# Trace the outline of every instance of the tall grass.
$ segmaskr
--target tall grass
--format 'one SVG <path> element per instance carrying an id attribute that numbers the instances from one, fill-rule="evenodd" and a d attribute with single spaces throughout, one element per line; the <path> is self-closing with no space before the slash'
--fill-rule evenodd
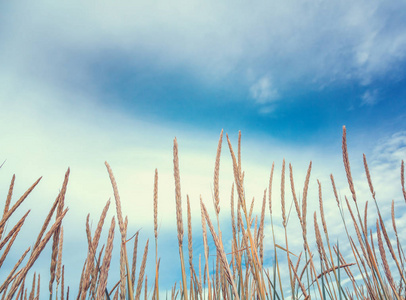
<path id="1" fill-rule="evenodd" d="M 188 268 L 185 261 L 183 243 L 184 232 L 178 148 L 178 142 L 174 139 L 173 154 L 177 229 L 181 282 L 175 283 L 168 296 L 172 299 L 312 299 L 405 299 L 406 291 L 405 257 L 396 223 L 394 200 L 391 207 L 391 224 L 385 223 L 380 210 L 365 155 L 363 161 L 368 184 L 377 215 L 372 227 L 368 227 L 368 201 L 362 211 L 352 177 L 347 147 L 346 130 L 343 126 L 342 150 L 344 167 L 351 196 L 351 201 L 344 195 L 344 201 L 339 196 L 333 175 L 331 175 L 331 187 L 342 221 L 342 227 L 351 250 L 351 256 L 341 252 L 339 242 L 330 241 L 324 208 L 321 182 L 317 180 L 319 210 L 313 212 L 313 227 L 315 240 L 310 240 L 307 212 L 308 190 L 311 175 L 312 163 L 308 167 L 301 200 L 297 196 L 292 167 L 289 163 L 289 181 L 285 181 L 286 165 L 283 159 L 281 177 L 281 216 L 285 239 L 276 240 L 273 207 L 280 201 L 272 198 L 274 171 L 274 163 L 270 171 L 269 186 L 265 189 L 259 218 L 253 215 L 253 202 L 247 202 L 241 158 L 241 134 L 239 136 L 236 156 L 228 135 L 227 141 L 230 154 L 232 159 L 234 182 L 231 188 L 231 241 L 224 240 L 219 218 L 222 205 L 219 195 L 219 173 L 223 131 L 220 135 L 214 167 L 213 194 L 214 216 L 210 216 L 204 200 L 200 199 L 203 253 L 199 253 L 199 265 L 193 265 L 194 252 L 192 240 L 192 218 L 189 195 L 187 201 Z M 153 198 L 155 251 L 155 278 L 148 281 L 145 271 L 150 241 L 145 244 L 138 273 L 136 266 L 138 262 L 138 231 L 133 237 L 127 238 L 127 217 L 123 218 L 119 193 L 112 169 L 106 161 L 107 171 L 111 181 L 115 199 L 116 215 L 109 223 L 107 241 L 101 243 L 100 239 L 110 205 L 110 200 L 106 203 L 94 232 L 90 229 L 88 214 L 85 229 L 88 243 L 87 256 L 83 264 L 77 295 L 69 295 L 70 287 L 64 282 L 63 245 L 63 219 L 68 211 L 64 201 L 69 179 L 68 168 L 59 194 L 55 200 L 32 247 L 10 250 L 30 212 L 26 212 L 15 224 L 10 224 L 10 218 L 29 195 L 39 182 L 41 177 L 12 205 L 15 176 L 11 181 L 0 223 L 0 269 L 12 250 L 21 255 L 9 274 L 0 273 L 0 299 L 40 299 L 40 273 L 34 273 L 32 280 L 26 276 L 46 245 L 52 241 L 52 247 L 50 263 L 49 291 L 43 292 L 52 299 L 140 299 L 143 294 L 145 298 L 160 299 L 159 270 L 161 262 L 158 253 L 158 171 L 155 170 Z M 289 182 L 292 200 L 302 235 L 303 250 L 292 252 L 288 231 L 290 215 L 287 200 Z M 273 250 L 270 257 L 264 251 L 265 225 L 267 203 L 269 208 L 270 230 Z M 120 270 L 110 270 L 113 246 L 120 247 Z M 404 164 L 402 160 L 400 174 L 400 187 L 406 202 L 404 178 Z M 120 239 L 120 245 L 113 245 L 117 222 Z M 111 273 L 120 274 L 119 282 L 108 281 Z M 215 252 L 215 265 L 211 267 L 210 253 Z M 346 211 L 352 216 L 350 225 L 344 216 Z M 214 243 L 214 249 L 209 248 L 209 234 Z M 271 265 L 264 265 L 264 261 L 272 261 Z M 132 244 L 131 257 L 128 250 Z M 225 246 L 230 244 L 231 248 L 226 250 Z"/>

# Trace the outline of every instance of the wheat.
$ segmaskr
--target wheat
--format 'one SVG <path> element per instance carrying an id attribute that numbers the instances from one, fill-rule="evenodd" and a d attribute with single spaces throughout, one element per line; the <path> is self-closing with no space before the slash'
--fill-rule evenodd
<path id="1" fill-rule="evenodd" d="M 173 161 L 174 165 L 175 190 L 176 202 L 176 213 L 177 223 L 178 239 L 179 245 L 182 245 L 183 239 L 183 227 L 182 214 L 181 193 L 180 179 L 179 168 L 178 150 L 178 146 L 176 138 L 175 137 L 174 142 L 173 153 L 174 157 Z"/>
<path id="2" fill-rule="evenodd" d="M 187 286 L 185 268 L 184 260 L 183 255 L 183 236 L 184 232 L 183 232 L 182 209 L 181 197 L 180 176 L 179 167 L 178 150 L 178 146 L 176 138 L 174 139 L 173 154 L 174 173 L 175 183 L 175 192 L 176 208 L 177 228 L 178 236 L 179 254 L 180 258 L 182 275 L 183 289 L 184 293 L 183 294 L 185 300 L 187 300 Z"/>
<path id="3" fill-rule="evenodd" d="M 12 196 L 14 185 L 15 179 L 15 175 L 13 175 L 10 185 L 8 193 L 6 200 L 4 209 L 2 218 L 4 218 L 6 215 L 9 209 L 10 204 Z M 4 226 L 0 226 L 0 238 L 1 240 L 2 236 L 4 230 Z"/>
<path id="4" fill-rule="evenodd" d="M 231 194 L 230 200 L 231 220 L 232 228 L 233 238 L 234 242 L 236 240 L 237 232 L 235 220 L 234 202 L 234 183 L 232 183 Z"/>
<path id="5" fill-rule="evenodd" d="M 147 240 L 146 245 L 144 249 L 144 252 L 139 274 L 138 279 L 137 287 L 136 292 L 135 299 L 139 299 L 139 298 L 141 294 L 142 286 L 142 282 L 143 282 L 146 265 L 146 263 L 148 251 L 149 240 Z"/>
<path id="6" fill-rule="evenodd" d="M 321 184 L 319 180 L 317 180 L 318 185 L 319 197 L 319 207 L 321 216 L 322 224 L 325 235 L 328 235 L 326 222 L 324 213 L 323 204 L 322 193 Z"/>
<path id="7" fill-rule="evenodd" d="M 132 266 L 131 273 L 131 280 L 133 288 L 134 289 L 135 278 L 135 274 L 137 258 L 137 252 L 138 240 L 139 230 L 135 235 L 134 241 L 133 252 Z"/>
<path id="8" fill-rule="evenodd" d="M 64 264 L 62 267 L 62 274 L 61 289 L 61 300 L 64 300 L 64 281 L 65 283 L 64 276 L 64 272 L 65 274 L 64 268 Z"/>
<path id="9" fill-rule="evenodd" d="M 35 291 L 36 276 L 36 272 L 34 272 L 32 285 L 31 290 L 29 297 L 29 300 L 33 300 L 34 299 Z"/>
<path id="10" fill-rule="evenodd" d="M 110 266 L 111 258 L 113 247 L 114 233 L 115 223 L 115 219 L 113 216 L 111 223 L 109 231 L 107 240 L 107 244 L 105 253 L 100 271 L 100 276 L 96 294 L 96 296 L 101 298 L 104 294 L 106 289 L 107 283 L 108 274 Z"/>
<path id="11" fill-rule="evenodd" d="M 269 182 L 268 195 L 268 201 L 269 205 L 270 215 L 272 215 L 272 185 L 273 179 L 274 165 L 274 161 L 272 164 L 270 176 Z"/>
<path id="12" fill-rule="evenodd" d="M 154 204 L 154 232 L 155 238 L 157 241 L 158 235 L 158 222 L 157 217 L 158 219 L 158 171 L 159 170 L 155 169 L 154 184 L 153 202 Z"/>
<path id="13" fill-rule="evenodd" d="M 343 160 L 346 173 L 349 186 L 354 202 L 358 201 L 357 200 L 355 191 L 352 177 L 351 173 L 349 160 L 348 156 L 347 145 L 346 132 L 346 128 L 347 127 L 343 126 L 342 149 L 343 155 Z"/>
<path id="14" fill-rule="evenodd" d="M 102 230 L 103 225 L 110 205 L 110 200 L 108 200 L 103 210 L 99 219 L 99 221 L 95 231 L 95 234 L 92 241 L 92 249 L 93 253 L 92 262 L 94 257 L 96 249 L 97 249 L 98 245 Z"/>
<path id="15" fill-rule="evenodd" d="M 59 243 L 58 250 L 57 259 L 56 278 L 57 286 L 59 285 L 61 276 L 62 268 L 62 258 L 63 240 L 63 226 L 61 226 L 60 233 Z"/>
<path id="16" fill-rule="evenodd" d="M 262 203 L 261 216 L 259 228 L 259 234 L 258 232 L 259 240 L 259 247 L 260 253 L 259 251 L 260 257 L 261 265 L 263 265 L 264 253 L 263 240 L 264 242 L 264 227 L 265 217 L 266 199 L 266 188 L 264 191 L 263 201 Z"/>
<path id="17" fill-rule="evenodd" d="M 1 266 L 10 250 L 10 249 L 14 242 L 24 223 L 26 218 L 30 212 L 30 209 L 17 223 L 2 241 L 0 244 L 0 250 L 3 248 L 6 243 L 10 240 L 1 258 L 0 259 L 0 268 Z"/>
<path id="18" fill-rule="evenodd" d="M 282 169 L 281 180 L 281 199 L 282 215 L 283 223 L 282 221 L 283 227 L 287 228 L 286 227 L 287 223 L 286 217 L 285 206 L 285 159 L 283 159 Z"/>
<path id="19" fill-rule="evenodd" d="M 60 227 L 57 227 L 55 233 L 53 236 L 52 252 L 51 259 L 50 272 L 50 276 L 49 289 L 50 295 L 52 295 L 52 291 L 53 283 L 55 279 L 57 262 L 58 258 L 58 250 L 60 235 Z M 70 170 L 69 167 L 65 174 L 64 182 L 63 183 L 62 188 L 58 196 L 58 201 L 57 212 L 56 217 L 58 217 L 62 214 L 64 206 L 64 201 L 67 188 L 68 181 L 69 179 Z"/>
<path id="20" fill-rule="evenodd" d="M 121 243 L 120 252 L 120 290 L 120 299 L 125 299 L 126 290 L 125 285 L 125 280 L 126 276 L 125 269 L 125 250 L 126 245 L 125 243 Z"/>
<path id="21" fill-rule="evenodd" d="M 20 198 L 12 207 L 11 209 L 7 210 L 7 213 L 3 214 L 3 216 L 0 222 L 0 229 L 3 233 L 5 224 L 9 218 L 24 201 L 36 186 L 42 178 L 41 176 Z"/>
<path id="22" fill-rule="evenodd" d="M 94 271 L 94 259 L 96 255 L 96 252 L 101 234 L 106 215 L 110 204 L 110 200 L 108 200 L 102 212 L 97 226 L 95 232 L 93 239 L 91 237 L 90 229 L 88 224 L 89 214 L 87 218 L 86 227 L 86 231 L 88 239 L 89 248 L 88 253 L 87 263 L 85 265 L 86 272 L 83 277 L 83 282 L 81 281 L 82 285 L 82 289 L 79 289 L 79 294 L 82 293 L 82 299 L 86 299 L 86 294 L 89 288 L 91 283 L 90 278 Z"/>
<path id="23" fill-rule="evenodd" d="M 220 207 L 219 202 L 220 204 L 219 193 L 219 176 L 220 160 L 222 141 L 223 135 L 223 131 L 222 129 L 220 136 L 217 149 L 215 164 L 214 179 L 214 203 L 216 214 L 218 215 L 220 211 Z"/>
<path id="24" fill-rule="evenodd" d="M 42 237 L 46 230 L 49 224 L 57 206 L 60 200 L 59 194 L 58 196 L 55 200 L 45 220 L 38 236 L 33 248 L 36 249 L 41 241 Z"/>
<path id="25" fill-rule="evenodd" d="M 331 184 L 332 182 L 333 191 L 335 196 L 336 202 L 339 208 L 340 208 L 340 202 L 338 197 L 338 193 L 337 192 L 335 183 L 334 178 L 332 174 L 330 174 Z"/>
<path id="26" fill-rule="evenodd" d="M 312 161 L 310 161 L 306 176 L 306 177 L 303 190 L 302 211 L 302 220 L 303 228 L 302 226 L 303 235 L 306 236 L 307 236 L 306 231 L 307 233 L 307 225 L 306 227 L 307 221 L 307 199 L 308 189 L 312 167 Z M 307 246 L 307 240 L 306 238 L 305 245 L 305 249 Z"/>
<path id="27" fill-rule="evenodd" d="M 23 269 L 21 273 L 18 277 L 13 284 L 7 297 L 6 298 L 7 300 L 12 299 L 12 298 L 21 282 L 24 280 L 26 275 L 42 251 L 45 247 L 51 237 L 52 237 L 56 230 L 60 225 L 63 219 L 67 212 L 67 208 L 62 213 L 57 219 L 51 228 L 39 244 L 33 251 L 26 265 Z"/>
<path id="28" fill-rule="evenodd" d="M 245 204 L 245 200 L 243 188 L 242 178 L 240 166 L 242 164 L 238 164 L 235 157 L 234 152 L 232 148 L 231 143 L 227 134 L 226 133 L 227 140 L 232 158 L 233 164 L 233 169 L 234 177 L 238 194 L 239 198 L 239 203 L 240 201 L 244 211 L 245 210 L 246 210 Z"/>
<path id="29" fill-rule="evenodd" d="M 213 204 L 218 226 L 216 230 L 200 195 L 201 218 L 205 266 L 199 253 L 198 275 L 193 264 L 193 246 L 191 212 L 191 202 L 187 194 L 187 220 L 188 248 L 190 272 L 186 278 L 183 254 L 183 230 L 178 147 L 176 138 L 174 139 L 173 158 L 174 167 L 176 218 L 179 253 L 182 270 L 182 281 L 171 289 L 172 299 L 180 295 L 184 299 L 284 299 L 287 288 L 280 271 L 277 252 L 284 251 L 287 256 L 287 271 L 290 275 L 290 285 L 293 299 L 314 297 L 324 299 L 401 299 L 405 293 L 404 254 L 396 223 L 394 201 L 391 207 L 391 217 L 393 232 L 396 238 L 398 254 L 390 240 L 391 232 L 386 228 L 376 198 L 365 154 L 363 160 L 369 189 L 377 207 L 376 234 L 375 242 L 372 228 L 368 233 L 368 201 L 366 201 L 362 219 L 359 210 L 347 150 L 346 130 L 343 126 L 342 148 L 344 167 L 356 211 L 352 209 L 346 196 L 346 207 L 341 207 L 333 175 L 330 175 L 334 196 L 340 212 L 351 249 L 353 263 L 347 263 L 338 248 L 338 243 L 331 249 L 326 222 L 321 182 L 317 179 L 320 216 L 326 240 L 323 240 L 315 211 L 314 216 L 315 243 L 320 257 L 321 268 L 319 272 L 314 266 L 311 241 L 307 238 L 307 200 L 312 164 L 310 160 L 304 184 L 301 208 L 296 192 L 292 165 L 289 164 L 289 176 L 293 200 L 304 240 L 305 261 L 301 263 L 302 253 L 296 256 L 295 247 L 289 248 L 287 229 L 289 212 L 286 208 L 285 181 L 285 159 L 282 165 L 281 192 L 282 224 L 285 230 L 285 249 L 275 239 L 271 200 L 274 162 L 271 169 L 268 188 L 264 190 L 260 216 L 254 213 L 255 196 L 247 212 L 241 157 L 241 131 L 238 135 L 238 152 L 236 158 L 227 134 L 226 134 L 232 160 L 234 180 L 231 190 L 230 206 L 232 238 L 230 242 L 223 244 L 219 218 L 220 209 L 219 172 L 223 130 L 220 135 L 215 162 Z M 85 228 L 87 243 L 87 253 L 80 279 L 77 299 L 104 299 L 111 296 L 115 299 L 124 299 L 127 293 L 130 300 L 140 299 L 143 289 L 145 298 L 159 299 L 159 261 L 157 249 L 158 229 L 158 172 L 155 168 L 153 204 L 155 247 L 155 281 L 148 280 L 146 273 L 149 239 L 146 243 L 138 276 L 137 288 L 135 289 L 137 254 L 139 231 L 135 232 L 131 270 L 129 269 L 126 244 L 131 238 L 126 241 L 128 218 L 123 219 L 121 204 L 117 186 L 112 170 L 106 163 L 116 202 L 116 216 L 111 221 L 106 245 L 97 250 L 110 199 L 104 207 L 92 238 L 90 215 L 86 217 Z M 27 299 L 32 300 L 40 298 L 40 273 L 34 273 L 29 290 L 27 274 L 51 238 L 53 242 L 50 269 L 50 299 L 52 299 L 52 276 L 57 280 L 55 298 L 65 299 L 65 267 L 62 263 L 62 252 L 64 241 L 62 222 L 67 212 L 64 208 L 65 198 L 70 169 L 68 169 L 61 189 L 42 225 L 33 247 L 27 249 L 9 273 L 0 287 L 1 299 Z M 13 214 L 40 181 L 40 177 L 10 209 L 15 180 L 13 175 L 9 188 L 0 224 L 0 265 L 12 265 L 7 259 L 17 237 L 28 219 L 29 211 L 17 219 Z M 115 218 L 117 218 L 121 236 L 120 251 L 120 279 L 110 292 L 107 290 L 114 238 Z M 264 250 L 266 221 L 265 212 L 267 189 L 273 241 L 274 255 L 271 259 Z M 216 259 L 212 274 L 209 268 L 211 262 L 206 223 L 212 236 L 216 252 Z M 344 209 L 348 209 L 358 241 L 356 246 L 345 222 Z M 263 266 L 270 263 L 275 264 L 273 280 Z M 404 161 L 401 165 L 401 187 L 406 200 L 404 184 Z M 238 192 L 237 216 L 234 209 L 234 182 Z M 344 270 L 349 282 L 345 285 L 339 270 Z M 12 220 L 18 220 L 7 232 L 6 225 Z M 148 285 L 154 285 L 152 296 L 148 294 Z M 23 261 L 31 250 L 28 261 L 21 267 Z M 48 228 L 54 214 L 57 220 Z M 384 238 L 390 255 L 386 256 Z M 68 300 L 70 290 L 68 285 L 66 295 Z M 226 254 L 226 247 L 231 248 L 231 252 Z M 396 265 L 397 269 L 390 269 L 390 265 Z M 298 257 L 294 267 L 293 257 Z M 380 253 L 382 263 L 377 262 Z M 263 273 L 268 277 L 268 281 L 264 280 Z M 337 260 L 333 258 L 333 251 L 337 256 Z M 312 289 L 315 282 L 318 288 Z M 357 271 L 350 267 L 356 265 Z"/>
<path id="30" fill-rule="evenodd" d="M 296 211 L 300 222 L 301 224 L 303 223 L 302 221 L 300 209 L 298 200 L 297 199 L 294 184 L 293 176 L 293 172 L 291 164 L 289 163 L 290 178 L 291 188 L 293 198 L 295 206 Z"/>
<path id="31" fill-rule="evenodd" d="M 376 224 L 378 241 L 379 249 L 383 264 L 385 274 L 392 288 L 394 288 L 394 281 L 391 273 L 389 267 L 385 252 L 383 245 L 381 233 L 380 229 L 379 222 L 380 221 L 376 220 Z"/>
<path id="32" fill-rule="evenodd" d="M 216 245 L 217 253 L 221 262 L 223 270 L 225 271 L 226 278 L 232 287 L 234 295 L 236 299 L 240 299 L 239 298 L 236 286 L 232 278 L 231 270 L 230 270 L 226 256 L 222 244 L 219 239 L 215 231 L 202 200 L 201 201 L 201 207 L 206 221 L 208 225 L 214 241 L 215 245 Z"/>
<path id="33" fill-rule="evenodd" d="M 126 242 L 125 241 L 125 235 L 126 237 L 124 223 L 122 213 L 121 203 L 116 181 L 111 168 L 109 164 L 105 162 L 111 182 L 113 189 L 116 205 L 116 209 L 118 222 L 122 240 L 122 243 Z"/>

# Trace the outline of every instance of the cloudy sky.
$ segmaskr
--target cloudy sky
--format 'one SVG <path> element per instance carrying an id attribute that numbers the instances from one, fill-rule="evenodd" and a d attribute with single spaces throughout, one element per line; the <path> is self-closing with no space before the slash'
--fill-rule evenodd
<path id="1" fill-rule="evenodd" d="M 254 2 L 208 1 L 174 1 L 169 4 L 138 0 L 94 5 L 77 1 L 63 4 L 41 0 L 35 3 L 12 2 L 0 4 L 0 162 L 6 161 L 0 172 L 0 198 L 5 199 L 12 174 L 16 174 L 15 198 L 19 196 L 39 177 L 44 177 L 19 213 L 31 208 L 29 224 L 40 224 L 61 186 L 66 168 L 71 168 L 66 204 L 70 209 L 65 221 L 65 267 L 74 292 L 86 253 L 85 219 L 88 212 L 95 224 L 107 200 L 113 196 L 104 161 L 109 162 L 116 176 L 123 203 L 124 214 L 129 216 L 129 237 L 141 227 L 140 252 L 148 238 L 153 239 L 152 203 L 154 170 L 159 171 L 159 208 L 161 263 L 161 287 L 169 289 L 180 277 L 170 269 L 178 270 L 172 153 L 173 139 L 178 137 L 183 199 L 190 195 L 196 233 L 195 250 L 201 250 L 199 196 L 211 207 L 211 190 L 217 143 L 222 128 L 236 147 L 238 131 L 242 131 L 243 168 L 246 172 L 247 195 L 257 198 L 256 212 L 268 182 L 271 165 L 275 160 L 275 196 L 277 200 L 282 158 L 293 164 L 297 189 L 301 191 L 308 162 L 314 161 L 310 193 L 317 195 L 317 178 L 321 180 L 332 227 L 339 221 L 328 177 L 333 173 L 342 194 L 349 194 L 341 158 L 342 125 L 347 125 L 349 149 L 356 185 L 365 200 L 371 200 L 362 167 L 362 152 L 367 155 L 378 198 L 388 212 L 392 198 L 398 206 L 399 224 L 403 213 L 399 173 L 400 163 L 406 156 L 406 8 L 405 2 L 369 1 L 258 1 Z M 227 145 L 224 140 L 220 174 L 222 211 L 225 227 L 229 222 L 229 201 L 232 178 L 232 167 Z M 49 255 L 44 253 L 43 262 L 34 266 L 47 278 Z M 24 235 L 36 234 L 39 229 L 27 224 Z M 19 257 L 27 243 L 20 241 L 21 249 L 15 249 L 15 258 Z M 111 205 L 109 217 L 113 216 L 115 207 Z M 154 257 L 151 250 L 151 270 Z"/>

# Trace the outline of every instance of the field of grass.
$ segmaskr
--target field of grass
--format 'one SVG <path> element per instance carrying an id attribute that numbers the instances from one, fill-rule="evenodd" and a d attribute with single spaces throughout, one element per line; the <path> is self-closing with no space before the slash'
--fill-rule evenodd
<path id="1" fill-rule="evenodd" d="M 337 191 L 333 175 L 331 175 L 331 189 L 341 215 L 343 231 L 352 253 L 349 257 L 340 251 L 340 244 L 330 240 L 324 213 L 321 185 L 319 181 L 319 210 L 308 218 L 308 189 L 312 167 L 311 161 L 308 168 L 301 198 L 297 197 L 292 166 L 282 163 L 280 199 L 272 199 L 274 164 L 270 171 L 269 185 L 263 194 L 261 214 L 257 216 L 253 215 L 253 203 L 246 199 L 241 158 L 241 138 L 240 134 L 236 154 L 227 135 L 228 145 L 233 164 L 234 182 L 231 188 L 231 228 L 227 228 L 232 236 L 231 247 L 225 247 L 230 242 L 223 240 L 220 226 L 219 171 L 223 132 L 220 136 L 215 163 L 213 190 L 213 202 L 215 215 L 210 216 L 205 204 L 200 199 L 203 253 L 193 253 L 191 210 L 188 196 L 186 212 L 182 211 L 182 201 L 177 139 L 174 140 L 173 151 L 176 209 L 177 233 L 182 281 L 175 284 L 166 298 L 175 299 L 366 299 L 406 299 L 406 287 L 405 256 L 396 225 L 394 200 L 391 209 L 391 222 L 384 221 L 379 208 L 365 155 L 364 168 L 377 218 L 371 221 L 368 214 L 368 202 L 361 208 L 354 186 L 347 151 L 346 130 L 343 126 L 342 149 L 343 161 L 351 197 L 341 198 Z M 10 217 L 15 213 L 39 182 L 41 177 L 16 201 L 12 201 L 15 177 L 12 178 L 0 223 L 0 299 L 62 299 L 160 299 L 159 279 L 160 261 L 158 254 L 158 173 L 155 169 L 154 200 L 154 250 L 146 243 L 142 254 L 137 255 L 139 231 L 133 236 L 127 236 L 127 217 L 123 217 L 119 193 L 112 169 L 106 161 L 107 169 L 114 193 L 116 214 L 111 221 L 105 219 L 110 206 L 109 200 L 104 208 L 94 232 L 90 229 L 89 216 L 86 221 L 87 249 L 82 249 L 88 255 L 84 262 L 77 294 L 69 294 L 69 283 L 64 281 L 63 246 L 63 220 L 68 211 L 65 205 L 65 198 L 70 172 L 68 168 L 61 189 L 48 214 L 36 239 L 27 242 L 27 248 L 15 250 L 12 246 L 25 222 L 29 210 L 14 224 L 10 224 Z M 289 248 L 288 226 L 290 209 L 286 203 L 287 193 L 292 193 L 294 214 L 298 217 L 303 246 L 298 254 Z M 48 242 L 53 245 L 49 274 L 34 273 L 32 278 L 27 276 Z M 273 256 L 269 260 L 273 262 L 271 267 L 265 267 L 264 238 L 265 220 L 270 217 Z M 275 204 L 281 206 L 284 241 L 275 241 L 275 235 L 272 209 Z M 9 274 L 2 273 L 1 268 L 11 251 L 23 253 Z M 155 277 L 147 280 L 145 272 L 148 255 L 155 255 Z M 120 247 L 120 270 L 110 269 L 113 247 Z M 406 192 L 404 182 L 404 162 L 400 161 L 400 187 L 406 202 Z M 40 279 L 49 276 L 49 291 L 40 290 Z M 108 276 L 113 273 L 121 275 L 119 282 L 111 282 Z M 103 228 L 108 231 L 107 241 L 99 241 Z M 121 244 L 113 245 L 114 234 L 121 236 Z M 211 264 L 209 252 L 215 253 L 215 264 Z M 351 215 L 351 223 L 346 222 L 344 211 Z M 194 264 L 192 258 L 199 254 L 199 264 Z M 310 230 L 314 232 L 315 240 L 308 239 Z M 280 267 L 282 259 L 287 264 L 287 268 Z M 285 173 L 289 180 L 285 183 Z M 209 249 L 209 244 L 215 246 Z"/>

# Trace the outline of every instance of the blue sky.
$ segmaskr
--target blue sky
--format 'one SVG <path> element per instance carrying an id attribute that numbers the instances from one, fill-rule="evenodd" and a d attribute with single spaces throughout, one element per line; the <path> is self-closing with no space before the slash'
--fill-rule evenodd
<path id="1" fill-rule="evenodd" d="M 313 193 L 317 192 L 316 177 L 325 183 L 327 197 L 331 197 L 327 178 L 331 172 L 339 179 L 343 194 L 348 194 L 341 159 L 341 127 L 346 124 L 354 173 L 360 191 L 368 191 L 362 168 L 362 152 L 368 155 L 378 194 L 385 205 L 393 199 L 400 204 L 399 171 L 400 161 L 406 157 L 406 8 L 404 2 L 366 1 L 287 1 L 226 2 L 206 1 L 174 1 L 171 5 L 145 1 L 126 1 L 93 5 L 74 1 L 68 4 L 40 1 L 35 4 L 3 2 L 0 7 L 0 160 L 8 159 L 0 173 L 3 199 L 12 174 L 17 176 L 16 194 L 21 193 L 39 176 L 45 176 L 26 207 L 39 206 L 31 215 L 39 223 L 60 188 L 67 166 L 72 168 L 67 204 L 70 208 L 65 233 L 73 241 L 66 249 L 85 243 L 84 224 L 88 212 L 96 221 L 106 201 L 112 194 L 104 164 L 107 159 L 115 172 L 132 232 L 144 227 L 143 243 L 151 233 L 153 173 L 156 167 L 160 174 L 160 203 L 162 231 L 167 233 L 160 244 L 168 249 L 177 241 L 169 235 L 175 228 L 172 164 L 172 141 L 177 136 L 180 149 L 182 192 L 191 196 L 197 231 L 195 245 L 199 247 L 199 194 L 210 204 L 214 162 L 219 132 L 224 129 L 235 144 L 239 129 L 243 135 L 243 156 L 250 196 L 261 200 L 273 160 L 279 174 L 283 157 L 294 165 L 299 190 L 309 161 L 313 160 Z M 230 158 L 224 142 L 221 169 L 222 196 L 226 223 L 230 188 L 232 183 Z M 67 250 L 66 263 L 72 266 L 70 278 L 75 278 L 75 269 L 80 269 L 85 255 L 69 255 Z M 171 269 L 171 254 L 162 254 L 162 274 Z M 178 279 L 162 275 L 162 286 L 169 288 Z"/>

